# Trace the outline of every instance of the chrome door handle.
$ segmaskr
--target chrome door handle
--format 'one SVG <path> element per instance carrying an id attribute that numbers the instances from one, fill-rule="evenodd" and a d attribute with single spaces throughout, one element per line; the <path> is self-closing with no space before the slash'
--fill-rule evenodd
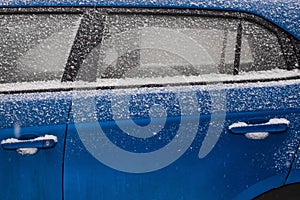
<path id="1" fill-rule="evenodd" d="M 244 135 L 248 133 L 259 133 L 264 132 L 272 134 L 273 133 L 280 133 L 285 132 L 288 128 L 290 123 L 287 119 L 281 118 L 273 118 L 275 119 L 270 119 L 269 122 L 265 123 L 257 124 L 248 124 L 244 122 L 238 122 L 233 124 L 229 126 L 229 131 L 230 129 L 231 133 L 239 135 Z"/>

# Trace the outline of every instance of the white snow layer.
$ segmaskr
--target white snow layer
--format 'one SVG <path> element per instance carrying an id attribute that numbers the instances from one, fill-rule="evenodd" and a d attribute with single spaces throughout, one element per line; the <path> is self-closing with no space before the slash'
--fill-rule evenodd
<path id="1" fill-rule="evenodd" d="M 240 127 L 245 127 L 249 126 L 247 123 L 243 122 L 238 122 L 233 124 L 232 123 L 229 127 L 229 130 L 233 129 L 231 128 Z"/>
<path id="2" fill-rule="evenodd" d="M 111 86 L 134 86 L 154 84 L 162 84 L 164 85 L 176 83 L 176 84 L 194 82 L 200 82 L 211 83 L 227 81 L 252 80 L 260 80 L 269 79 L 284 78 L 300 76 L 300 70 L 297 69 L 288 71 L 281 69 L 272 69 L 274 70 L 251 72 L 245 72 L 238 75 L 220 74 L 214 73 L 210 74 L 206 74 L 198 76 L 182 76 L 166 77 L 144 78 L 135 78 L 113 79 L 99 79 L 95 82 L 87 82 L 79 81 L 68 83 L 62 83 L 59 81 L 43 81 L 31 82 L 13 83 L 1 84 L 0 92 L 15 91 L 37 90 L 44 89 L 48 90 L 51 89 L 57 89 L 80 88 L 87 88 Z M 299 83 L 299 80 L 293 80 L 291 81 L 274 81 L 273 80 L 273 84 L 278 85 L 290 83 Z M 258 85 L 258 82 L 253 85 Z M 259 83 L 265 85 L 266 83 Z M 268 83 L 269 85 L 272 81 Z"/>
<path id="3" fill-rule="evenodd" d="M 268 124 L 284 124 L 289 125 L 290 123 L 290 121 L 284 118 L 272 118 L 274 119 L 270 119 L 269 122 L 265 123 Z"/>
<path id="4" fill-rule="evenodd" d="M 246 138 L 251 139 L 259 140 L 260 139 L 266 139 L 264 138 L 268 137 L 269 133 L 267 132 L 255 132 L 251 133 L 247 133 L 245 134 Z"/>
<path id="5" fill-rule="evenodd" d="M 38 149 L 36 148 L 20 148 L 16 150 L 18 151 L 17 152 L 22 155 L 35 155 L 33 154 L 37 153 Z"/>
<path id="6" fill-rule="evenodd" d="M 56 136 L 50 135 L 44 135 L 46 136 L 41 136 L 33 139 L 25 140 L 21 140 L 14 138 L 9 138 L 5 140 L 2 140 L 1 143 L 2 144 L 20 143 L 25 142 L 31 142 L 45 140 L 54 140 L 55 143 L 57 143 L 57 141 L 58 141 Z"/>

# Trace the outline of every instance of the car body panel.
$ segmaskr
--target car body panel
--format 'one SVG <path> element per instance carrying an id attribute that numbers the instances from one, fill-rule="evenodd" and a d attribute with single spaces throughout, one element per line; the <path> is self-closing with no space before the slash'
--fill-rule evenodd
<path id="1" fill-rule="evenodd" d="M 90 199 L 96 198 L 105 199 L 221 199 L 250 199 L 270 189 L 283 185 L 288 174 L 299 140 L 299 135 L 300 106 L 298 101 L 299 87 L 299 82 L 280 85 L 275 82 L 273 86 L 268 83 L 256 84 L 251 84 L 208 86 L 200 86 L 165 88 L 129 89 L 105 91 L 76 91 L 73 95 L 72 121 L 69 125 L 66 143 L 65 171 L 64 176 L 65 199 L 83 198 Z M 148 168 L 152 164 L 141 158 L 137 159 L 131 158 L 132 154 L 144 154 L 157 151 L 157 156 L 168 161 L 168 157 L 158 151 L 168 148 L 166 144 L 160 144 L 163 140 L 152 138 L 137 146 L 131 138 L 123 139 L 122 131 L 133 122 L 127 118 L 125 109 L 129 109 L 134 122 L 147 128 L 149 120 L 157 126 L 161 124 L 162 118 L 156 117 L 146 118 L 145 109 L 153 105 L 151 98 L 160 96 L 156 103 L 163 104 L 174 91 L 186 92 L 184 97 L 196 95 L 198 105 L 200 109 L 198 118 L 195 110 L 178 118 L 167 116 L 165 128 L 154 136 L 163 136 L 164 132 L 171 134 L 175 132 L 174 127 L 178 129 L 183 128 L 185 137 L 178 140 L 178 149 L 174 149 L 173 153 L 181 150 L 185 152 L 177 158 L 164 165 L 158 158 L 157 162 L 161 167 Z M 287 132 L 269 135 L 266 139 L 256 140 L 251 140 L 242 135 L 231 134 L 227 127 L 234 123 L 244 121 L 264 122 L 274 118 L 284 118 L 290 120 L 290 126 Z M 197 121 L 200 116 L 200 122 L 191 144 L 186 150 L 181 146 L 189 137 L 193 137 L 193 126 Z M 185 103 L 178 104 L 169 111 L 169 115 L 176 115 L 177 109 Z M 133 128 L 127 130 L 126 134 L 144 133 Z M 116 147 L 132 153 L 130 155 L 122 154 Z M 124 99 L 131 99 L 126 107 L 122 106 Z M 114 109 L 118 109 L 120 115 L 114 116 Z M 144 113 L 144 116 L 135 116 L 135 113 Z M 153 158 L 149 155 L 149 161 Z M 115 102 L 118 106 L 114 107 Z"/>
<path id="2" fill-rule="evenodd" d="M 0 94 L 0 142 L 9 138 L 20 138 L 27 139 L 46 135 L 52 135 L 56 136 L 58 141 L 56 146 L 51 149 L 47 149 L 39 150 L 36 154 L 28 155 L 21 155 L 15 150 L 4 150 L 1 146 L 0 151 L 0 159 L 1 167 L 0 174 L 1 178 L 0 185 L 1 189 L 0 198 L 3 199 L 62 199 L 62 173 L 64 145 L 64 141 L 66 130 L 66 124 L 70 107 L 70 100 L 67 93 L 39 93 L 18 94 Z"/>
<path id="3" fill-rule="evenodd" d="M 299 150 L 299 146 L 298 145 L 297 155 L 296 153 L 295 159 L 292 166 L 291 171 L 287 180 L 286 183 L 287 184 L 299 183 L 300 173 L 299 175 L 300 171 L 300 161 L 299 154 L 300 154 Z"/>
<path id="4" fill-rule="evenodd" d="M 5 163 L 1 168 L 1 178 L 0 187 L 8 189 L 0 193 L 0 199 L 163 199 L 251 199 L 271 189 L 299 181 L 299 158 L 295 159 L 299 145 L 300 115 L 300 82 L 296 80 L 266 81 L 260 83 L 247 83 L 247 81 L 235 83 L 201 85 L 196 83 L 186 86 L 180 84 L 164 87 L 156 85 L 144 87 L 123 85 L 117 89 L 110 85 L 102 88 L 85 85 L 83 89 L 76 90 L 76 83 L 66 89 L 62 86 L 55 90 L 75 90 L 70 92 L 26 91 L 0 94 L 0 141 L 10 138 L 52 135 L 58 136 L 58 143 L 53 149 L 41 150 L 35 155 L 21 155 L 14 151 L 0 150 L 0 163 Z M 43 0 L 31 1 L 0 1 L 1 8 L 48 7 L 103 7 L 200 9 L 245 12 L 257 15 L 277 25 L 299 40 L 300 36 L 300 2 L 296 0 L 286 1 L 282 0 L 266 2 L 253 0 L 229 1 L 149 1 L 123 0 L 109 1 L 79 1 L 65 0 L 58 2 L 54 0 L 47 1 Z M 290 122 L 288 130 L 281 133 L 271 134 L 267 138 L 250 139 L 242 135 L 233 135 L 229 129 L 230 125 L 240 122 L 251 124 L 263 124 L 272 119 L 285 119 Z M 157 127 L 162 128 L 157 133 Z"/>
<path id="5" fill-rule="evenodd" d="M 68 0 L 59 1 L 53 0 L 29 0 L 31 1 L 14 0 L 8 1 L 2 0 L 0 3 L 0 7 L 15 7 L 56 6 L 81 6 L 79 7 L 88 6 L 121 7 L 145 7 L 168 8 L 181 8 L 204 9 L 222 10 L 246 12 L 260 16 L 279 26 L 300 40 L 300 2 L 297 0 L 289 0 L 267 1 L 268 2 L 253 0 L 249 0 L 231 1 L 227 0 L 221 1 L 217 0 L 193 1 L 195 0 L 172 1 L 159 0 L 155 1 L 119 0 L 108 1 L 90 0 L 82 0 L 78 1 Z"/>

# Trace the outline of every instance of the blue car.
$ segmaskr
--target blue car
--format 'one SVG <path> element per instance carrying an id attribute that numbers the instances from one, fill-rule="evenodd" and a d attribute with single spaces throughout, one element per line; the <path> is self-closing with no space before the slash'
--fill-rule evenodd
<path id="1" fill-rule="evenodd" d="M 300 199 L 300 6 L 299 0 L 258 1 L 254 0 L 206 0 L 200 1 L 184 0 L 180 1 L 158 0 L 143 1 L 133 0 L 102 1 L 98 0 L 27 0 L 1 0 L 0 5 L 0 155 L 0 199 L 18 200 L 23 199 L 62 199 L 66 200 L 81 199 L 189 200 L 295 199 Z"/>

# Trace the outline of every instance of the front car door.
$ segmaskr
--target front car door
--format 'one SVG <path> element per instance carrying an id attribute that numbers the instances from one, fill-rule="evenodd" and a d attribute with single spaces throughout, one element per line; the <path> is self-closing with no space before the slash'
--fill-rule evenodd
<path id="1" fill-rule="evenodd" d="M 68 128 L 64 166 L 64 199 L 248 199 L 252 198 L 270 189 L 283 185 L 288 175 L 298 145 L 299 119 L 299 66 L 292 38 L 279 29 L 259 18 L 246 14 L 188 10 L 181 11 L 153 9 L 100 9 L 89 13 L 84 16 L 69 58 L 71 65 L 66 67 L 64 81 L 73 80 L 78 89 L 72 92 L 72 106 Z"/>
<path id="2" fill-rule="evenodd" d="M 0 139 L 1 143 L 0 152 L 0 189 L 0 199 L 62 199 L 62 182 L 64 145 L 67 121 L 71 103 L 71 95 L 61 86 L 61 80 L 70 49 L 77 31 L 80 17 L 77 13 L 62 14 L 60 10 L 57 14 L 52 11 L 48 12 L 44 9 L 2 9 L 0 15 L 1 28 L 0 35 L 0 108 Z"/>

